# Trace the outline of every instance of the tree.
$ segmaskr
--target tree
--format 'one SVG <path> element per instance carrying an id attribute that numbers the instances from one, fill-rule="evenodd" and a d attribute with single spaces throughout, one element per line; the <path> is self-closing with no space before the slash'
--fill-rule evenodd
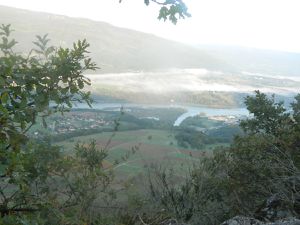
<path id="1" fill-rule="evenodd" d="M 37 35 L 37 41 L 33 43 L 37 46 L 26 56 L 14 52 L 13 48 L 17 43 L 14 39 L 8 40 L 11 33 L 10 25 L 2 25 L 0 34 L 2 39 L 2 43 L 0 43 L 0 49 L 2 54 L 0 60 L 1 64 L 0 73 L 1 73 L 0 80 L 1 100 L 0 98 L 1 120 L 0 134 L 1 136 L 1 144 L 7 144 L 6 148 L 17 148 L 22 142 L 21 140 L 25 138 L 23 134 L 36 122 L 37 116 L 43 119 L 50 114 L 56 112 L 63 112 L 69 110 L 72 106 L 72 102 L 81 101 L 91 104 L 90 93 L 83 91 L 84 86 L 90 84 L 90 80 L 81 74 L 87 70 L 92 70 L 96 69 L 95 64 L 86 55 L 89 44 L 84 40 L 73 45 L 73 49 L 48 47 L 49 40 L 46 35 L 42 37 Z"/>
<path id="2" fill-rule="evenodd" d="M 290 113 L 286 112 L 283 102 L 275 102 L 275 98 L 273 94 L 269 99 L 266 94 L 262 93 L 259 91 L 255 91 L 255 97 L 247 96 L 245 100 L 245 103 L 250 114 L 252 114 L 254 118 L 247 119 L 241 122 L 241 126 L 245 132 L 252 133 L 263 133 L 277 135 L 283 130 L 286 125 L 288 125 L 291 121 L 290 117 Z"/>
<path id="3" fill-rule="evenodd" d="M 158 19 L 160 20 L 163 19 L 164 21 L 169 20 L 174 24 L 177 24 L 178 19 L 183 19 L 187 17 L 191 17 L 191 15 L 188 11 L 188 9 L 185 3 L 181 0 L 161 0 L 163 1 L 155 0 L 144 0 L 144 2 L 147 6 L 151 3 L 150 2 L 157 4 L 161 6 L 159 13 Z M 119 0 L 120 4 L 122 1 L 123 0 Z"/>
<path id="4" fill-rule="evenodd" d="M 180 184 L 172 185 L 172 176 L 165 171 L 158 171 L 149 179 L 151 194 L 156 201 L 161 203 L 161 208 L 167 209 L 170 214 L 182 220 L 187 220 L 191 224 L 218 224 L 237 215 L 242 215 L 259 218 L 260 220 L 275 221 L 280 217 L 291 216 L 299 217 L 300 213 L 300 151 L 299 114 L 300 98 L 298 94 L 291 105 L 293 110 L 284 109 L 283 102 L 276 102 L 274 96 L 269 97 L 257 90 L 254 96 L 246 96 L 245 103 L 251 117 L 239 123 L 246 134 L 235 137 L 231 146 L 227 148 L 215 149 L 212 156 L 200 159 L 199 163 L 195 164 L 185 181 Z"/>
<path id="5" fill-rule="evenodd" d="M 10 25 L 1 25 L 0 30 L 1 41 L 0 46 L 0 172 L 0 224 L 79 224 L 91 222 L 92 207 L 98 198 L 106 198 L 113 193 L 108 189 L 112 176 L 109 169 L 105 169 L 102 162 L 108 154 L 105 149 L 97 149 L 94 141 L 88 144 L 76 144 L 75 149 L 75 155 L 65 156 L 59 147 L 53 145 L 46 140 L 37 140 L 31 139 L 25 134 L 40 118 L 46 127 L 45 118 L 53 113 L 63 113 L 69 110 L 75 102 L 85 102 L 90 105 L 91 103 L 90 93 L 83 90 L 86 85 L 90 85 L 90 81 L 82 74 L 88 70 L 93 70 L 97 67 L 87 55 L 89 44 L 84 40 L 73 44 L 73 48 L 55 48 L 49 45 L 49 40 L 47 36 L 37 36 L 37 40 L 34 44 L 35 48 L 27 55 L 14 52 L 14 47 L 17 43 L 14 39 L 10 39 L 11 32 Z"/>

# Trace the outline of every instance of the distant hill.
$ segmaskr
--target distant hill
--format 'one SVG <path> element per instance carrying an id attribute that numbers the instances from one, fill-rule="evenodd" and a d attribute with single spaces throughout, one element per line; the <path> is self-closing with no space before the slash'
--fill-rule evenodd
<path id="1" fill-rule="evenodd" d="M 125 72 L 132 71 L 151 71 L 164 70 L 176 68 L 205 68 L 211 71 L 217 71 L 228 72 L 234 74 L 241 74 L 242 72 L 253 73 L 259 73 L 272 75 L 295 76 L 300 76 L 300 54 L 276 51 L 261 50 L 249 48 L 216 46 L 191 46 L 168 40 L 149 34 L 136 31 L 113 26 L 107 23 L 80 18 L 73 18 L 64 16 L 18 9 L 4 6 L 0 6 L 0 23 L 11 24 L 15 30 L 14 35 L 19 43 L 18 48 L 19 51 L 27 51 L 33 46 L 32 42 L 37 34 L 42 35 L 48 33 L 52 41 L 53 45 L 69 46 L 77 40 L 86 38 L 91 45 L 90 49 L 91 55 L 101 69 L 97 73 Z"/>
<path id="2" fill-rule="evenodd" d="M 222 46 L 202 45 L 197 46 L 199 50 L 207 52 L 216 59 L 222 60 L 222 61 L 231 66 L 235 67 L 235 69 L 241 72 L 259 73 L 265 75 L 270 74 L 268 75 L 300 76 L 300 53 L 295 53 L 278 51 L 268 50 L 263 50 L 259 49 L 242 47 L 230 46 Z"/>
<path id="3" fill-rule="evenodd" d="M 2 6 L 0 6 L 0 22 L 6 24 L 11 24 L 15 30 L 14 35 L 19 43 L 19 50 L 24 51 L 32 48 L 32 42 L 37 34 L 42 35 L 48 33 L 54 45 L 70 46 L 75 40 L 86 38 L 91 45 L 90 50 L 93 58 L 101 68 L 100 73 L 115 72 L 123 72 L 137 70 L 157 70 L 173 68 L 206 68 L 212 70 L 228 70 L 233 71 L 234 67 L 222 61 L 222 59 L 216 59 L 205 52 L 184 44 L 168 40 L 149 34 L 113 26 L 107 23 L 94 21 L 80 18 L 73 18 L 45 13 L 35 12 Z"/>

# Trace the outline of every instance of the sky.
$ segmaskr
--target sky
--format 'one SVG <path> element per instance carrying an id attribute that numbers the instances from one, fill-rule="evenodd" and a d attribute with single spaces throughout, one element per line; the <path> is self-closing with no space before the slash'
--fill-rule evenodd
<path id="1" fill-rule="evenodd" d="M 123 0 L 121 4 L 116 0 L 21 0 L 0 0 L 0 5 L 3 5 L 26 9 L 70 16 L 87 18 L 99 21 L 104 21 L 119 26 L 154 34 L 166 38 L 190 44 L 229 45 L 288 51 L 293 52 L 300 52 L 300 31 L 299 27 L 300 17 L 300 0 L 184 0 L 188 7 L 192 17 L 184 20 L 180 20 L 176 26 L 169 22 L 157 21 L 159 7 L 152 2 L 148 7 L 143 4 L 143 0 Z"/>

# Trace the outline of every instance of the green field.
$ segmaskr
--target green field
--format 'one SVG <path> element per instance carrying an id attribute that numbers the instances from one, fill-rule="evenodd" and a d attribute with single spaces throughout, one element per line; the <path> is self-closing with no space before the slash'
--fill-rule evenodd
<path id="1" fill-rule="evenodd" d="M 186 168 L 193 163 L 197 162 L 198 158 L 206 154 L 210 154 L 210 150 L 215 147 L 220 145 L 207 145 L 205 148 L 197 150 L 190 149 L 186 149 L 179 147 L 172 131 L 147 129 L 142 130 L 128 131 L 119 131 L 114 134 L 113 132 L 106 132 L 85 136 L 76 137 L 62 142 L 58 142 L 57 144 L 64 147 L 64 149 L 68 154 L 72 154 L 73 148 L 76 142 L 86 142 L 95 139 L 98 147 L 103 149 L 106 145 L 108 150 L 107 166 L 114 168 L 114 169 L 118 175 L 126 175 L 126 177 L 131 177 L 146 171 L 148 167 L 159 165 L 175 168 L 179 174 L 182 172 L 182 168 Z M 135 153 L 131 150 L 136 147 L 137 147 Z M 118 164 L 114 165 L 117 160 Z"/>

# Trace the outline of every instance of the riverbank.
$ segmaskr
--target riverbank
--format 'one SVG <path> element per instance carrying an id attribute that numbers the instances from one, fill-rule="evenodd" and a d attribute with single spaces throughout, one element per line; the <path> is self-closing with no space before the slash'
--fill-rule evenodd
<path id="1" fill-rule="evenodd" d="M 184 109 L 185 112 L 180 115 L 174 122 L 174 126 L 178 126 L 187 118 L 192 117 L 197 115 L 212 116 L 245 116 L 249 115 L 249 114 L 246 108 L 215 108 L 204 106 L 200 106 L 192 105 L 194 106 L 186 105 L 173 104 L 167 105 L 153 105 L 147 104 L 125 103 L 104 103 L 96 102 L 92 104 L 93 109 L 119 111 L 124 110 L 122 111 L 130 110 L 130 108 L 140 108 L 147 109 L 147 108 L 151 109 L 158 108 L 156 109 L 163 108 L 179 108 Z M 81 109 L 85 109 L 90 108 L 85 104 L 77 104 L 76 108 Z"/>

